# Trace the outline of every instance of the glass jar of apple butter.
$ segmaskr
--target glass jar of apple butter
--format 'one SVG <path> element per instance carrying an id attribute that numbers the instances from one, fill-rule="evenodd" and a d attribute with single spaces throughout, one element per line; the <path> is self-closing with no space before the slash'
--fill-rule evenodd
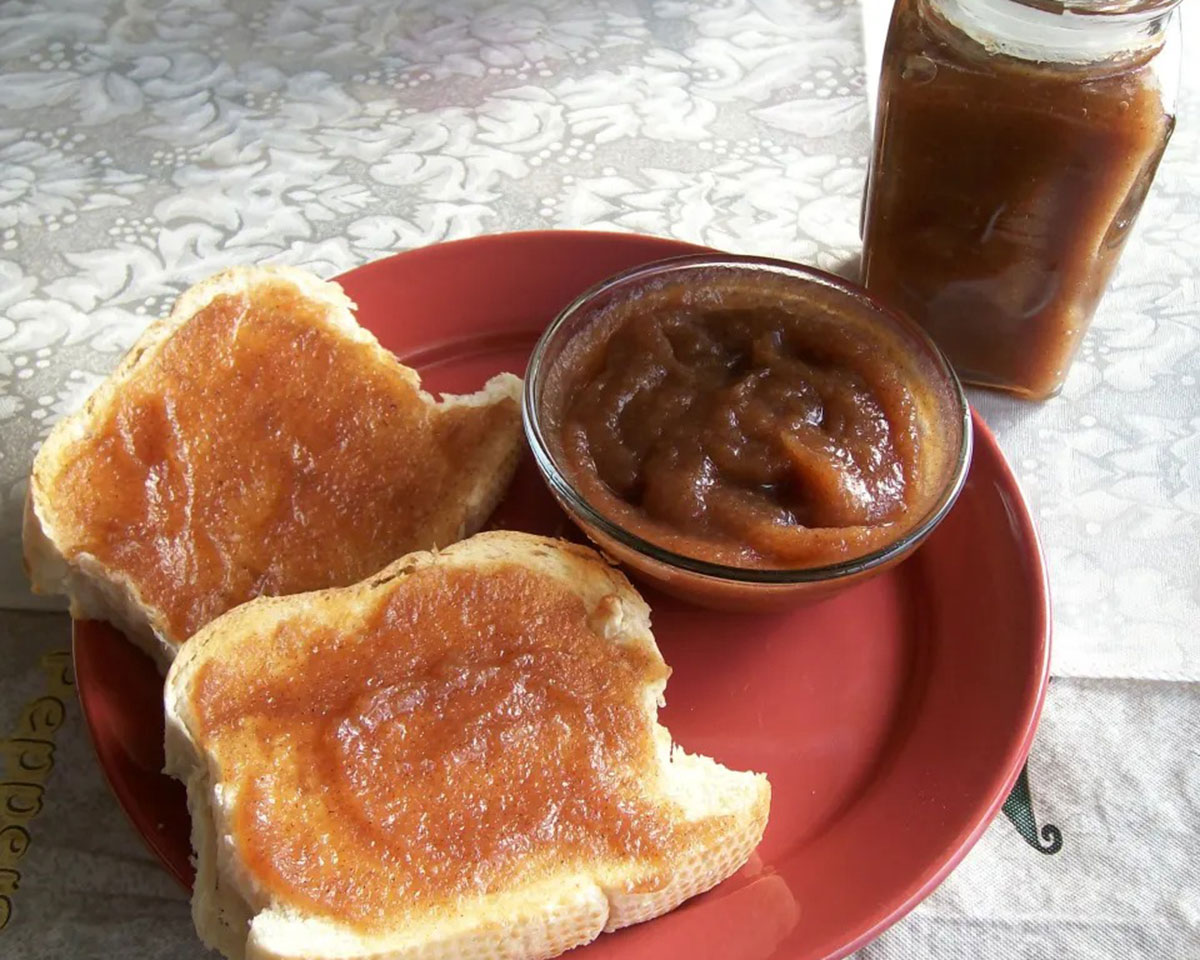
<path id="1" fill-rule="evenodd" d="M 884 54 L 874 148 L 864 209 L 864 283 L 872 293 L 926 327 L 965 381 L 1043 400 L 1059 391 L 1144 198 L 1174 125 L 1174 97 L 1179 75 L 1178 0 L 897 0 Z"/>

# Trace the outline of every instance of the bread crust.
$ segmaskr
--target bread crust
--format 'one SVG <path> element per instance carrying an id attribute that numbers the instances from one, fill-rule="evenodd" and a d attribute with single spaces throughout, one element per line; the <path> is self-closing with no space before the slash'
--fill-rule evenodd
<path id="1" fill-rule="evenodd" d="M 593 630 L 613 644 L 636 646 L 662 663 L 650 630 L 649 608 L 624 576 L 591 549 L 532 535 L 507 531 L 483 533 L 444 550 L 409 554 L 362 583 L 346 588 L 251 601 L 213 621 L 187 642 L 169 672 L 165 688 L 167 771 L 186 783 L 194 819 L 193 837 L 199 861 L 192 910 L 201 939 L 231 958 L 394 958 L 398 960 L 446 960 L 463 956 L 525 960 L 551 957 L 609 931 L 659 916 L 731 875 L 746 861 L 763 836 L 769 810 L 770 788 L 764 775 L 731 771 L 713 761 L 672 748 L 669 733 L 656 723 L 667 671 L 645 687 L 645 708 L 653 723 L 664 797 L 682 808 L 685 818 L 710 825 L 664 868 L 596 862 L 588 870 L 529 877 L 522 885 L 466 904 L 424 923 L 410 921 L 402 928 L 368 936 L 323 917 L 305 915 L 268 897 L 238 861 L 228 824 L 233 807 L 222 794 L 219 760 L 198 736 L 190 699 L 191 683 L 206 662 L 237 656 L 241 638 L 271 629 L 282 620 L 335 618 L 351 630 L 359 611 L 368 610 L 400 581 L 427 565 L 464 566 L 486 571 L 492 565 L 518 564 L 568 585 L 583 601 Z"/>
<path id="2" fill-rule="evenodd" d="M 493 377 L 478 393 L 444 397 L 439 401 L 421 389 L 417 372 L 399 363 L 353 316 L 354 304 L 337 283 L 323 281 L 305 271 L 282 265 L 235 267 L 210 277 L 182 293 L 169 315 L 150 324 L 113 372 L 79 409 L 59 422 L 36 454 L 26 494 L 23 522 L 24 565 L 35 594 L 66 594 L 73 618 L 105 619 L 115 624 L 165 671 L 183 638 L 172 636 L 163 611 L 147 601 L 131 578 L 80 549 L 62 527 L 56 510 L 54 481 L 61 468 L 124 389 L 190 319 L 220 295 L 251 295 L 261 285 L 284 283 L 292 286 L 308 301 L 324 306 L 323 321 L 342 338 L 369 346 L 371 361 L 395 369 L 417 390 L 420 401 L 440 410 L 458 406 L 488 406 L 509 401 L 520 406 L 521 380 L 509 373 Z M 463 537 L 479 529 L 504 495 L 518 462 L 521 451 L 519 421 L 510 432 L 489 440 L 493 447 L 479 457 L 489 463 L 464 501 L 454 505 L 463 514 L 456 536 Z M 431 538 L 422 545 L 433 546 Z"/>

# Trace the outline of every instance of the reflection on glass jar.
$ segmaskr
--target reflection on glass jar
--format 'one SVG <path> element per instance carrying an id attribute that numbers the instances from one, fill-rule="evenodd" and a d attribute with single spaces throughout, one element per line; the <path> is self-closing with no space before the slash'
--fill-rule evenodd
<path id="1" fill-rule="evenodd" d="M 1042 400 L 1059 390 L 1140 208 L 1174 124 L 1173 103 L 1178 71 L 1176 0 L 897 0 L 884 57 L 874 149 L 864 219 L 864 282 L 870 291 L 922 324 L 945 351 L 964 380 Z"/>

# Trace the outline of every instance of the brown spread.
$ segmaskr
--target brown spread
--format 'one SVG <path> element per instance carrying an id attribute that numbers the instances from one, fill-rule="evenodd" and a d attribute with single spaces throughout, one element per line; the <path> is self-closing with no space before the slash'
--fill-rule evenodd
<path id="1" fill-rule="evenodd" d="M 453 407 L 434 415 L 399 368 L 381 364 L 366 344 L 349 341 L 314 324 L 322 308 L 298 297 L 289 284 L 258 289 L 254 298 L 219 296 L 175 334 L 120 394 L 101 423 L 79 443 L 54 484 L 64 527 L 74 534 L 75 547 L 132 578 L 146 602 L 165 611 L 172 636 L 180 641 L 223 611 L 257 595 L 287 593 L 353 583 L 410 550 L 434 545 L 412 540 L 418 529 L 443 544 L 458 537 L 460 517 L 438 506 L 460 502 L 474 479 L 461 460 L 495 429 L 515 430 L 520 414 L 512 402 L 490 407 Z"/>
<path id="2" fill-rule="evenodd" d="M 237 797 L 233 828 L 237 848 L 257 885 L 287 902 L 367 928 L 402 921 L 405 910 L 450 897 L 487 893 L 515 880 L 597 857 L 662 861 L 683 829 L 662 801 L 651 804 L 655 749 L 643 689 L 668 673 L 661 658 L 604 639 L 593 632 L 582 600 L 558 581 L 513 564 L 485 570 L 423 567 L 375 597 L 351 625 L 297 618 L 276 628 L 270 643 L 248 643 L 246 658 L 208 662 L 194 682 L 192 700 L 202 741 L 212 750 Z"/>
<path id="3" fill-rule="evenodd" d="M 677 553 L 734 566 L 815 567 L 860 556 L 888 543 L 921 520 L 944 475 L 945 450 L 929 426 L 950 407 L 930 370 L 932 362 L 902 334 L 888 329 L 867 299 L 816 282 L 802 284 L 769 274 L 753 277 L 715 268 L 706 275 L 652 289 L 613 306 L 565 349 L 547 392 L 548 422 L 556 425 L 559 458 L 584 497 L 619 525 Z"/>
<path id="4" fill-rule="evenodd" d="M 1145 57 L 1103 66 L 1021 60 L 983 47 L 942 19 L 927 0 L 898 0 L 882 72 L 879 121 L 865 217 L 864 278 L 869 290 L 926 327 L 966 380 L 1042 399 L 1060 386 L 1138 212 L 1172 128 L 1151 64 Z"/>

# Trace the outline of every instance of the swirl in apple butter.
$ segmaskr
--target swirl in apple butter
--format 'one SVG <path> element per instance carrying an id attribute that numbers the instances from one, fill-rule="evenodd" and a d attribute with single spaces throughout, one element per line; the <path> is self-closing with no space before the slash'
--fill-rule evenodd
<path id="1" fill-rule="evenodd" d="M 602 304 L 595 319 L 565 347 L 547 381 L 546 405 L 554 454 L 584 498 L 605 516 L 646 540 L 685 556 L 736 567 L 810 568 L 856 559 L 888 545 L 921 523 L 945 485 L 960 438 L 960 415 L 933 349 L 853 287 L 816 272 L 808 276 L 745 268 L 707 267 Z"/>

